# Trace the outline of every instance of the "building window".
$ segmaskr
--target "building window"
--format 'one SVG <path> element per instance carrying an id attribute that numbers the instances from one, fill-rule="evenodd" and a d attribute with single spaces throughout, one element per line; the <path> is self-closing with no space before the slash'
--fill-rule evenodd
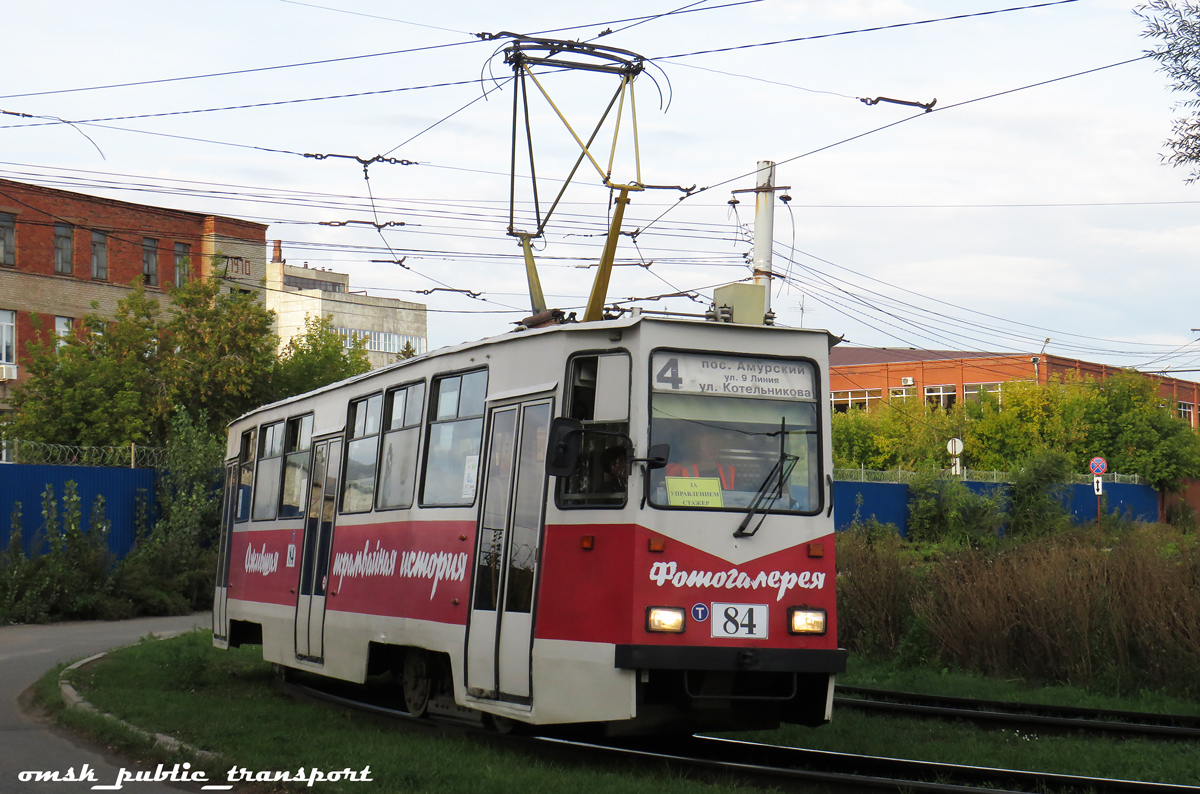
<path id="1" fill-rule="evenodd" d="M 964 384 L 964 399 L 977 402 L 980 400 L 982 395 L 987 394 L 993 395 L 997 403 L 999 404 L 1002 387 L 1002 383 L 975 383 L 975 384 Z"/>
<path id="2" fill-rule="evenodd" d="M 488 372 L 484 370 L 442 378 L 435 381 L 432 388 L 431 420 L 428 435 L 421 498 L 422 505 L 472 505 L 475 500 L 479 467 Z"/>
<path id="3" fill-rule="evenodd" d="M 369 512 L 373 506 L 378 447 L 378 436 L 380 431 L 383 400 L 381 393 L 351 403 L 348 421 L 348 437 L 345 474 L 342 493 L 341 508 L 342 513 Z"/>
<path id="4" fill-rule="evenodd" d="M 425 383 L 417 383 L 388 393 L 384 429 L 377 501 L 377 508 L 383 509 L 412 507 L 419 448 L 420 428 L 424 415 Z"/>
<path id="5" fill-rule="evenodd" d="M 92 278 L 98 280 L 107 280 L 107 237 L 105 233 L 94 230 L 91 234 L 91 270 Z"/>
<path id="6" fill-rule="evenodd" d="M 158 286 L 158 240 L 154 238 L 144 238 L 142 255 L 143 263 L 143 273 L 144 283 L 148 286 Z"/>
<path id="7" fill-rule="evenodd" d="M 285 288 L 291 288 L 301 290 L 316 290 L 329 292 L 342 293 L 346 293 L 346 285 L 342 283 L 319 279 L 315 279 L 292 275 L 284 275 L 284 284 Z"/>
<path id="8" fill-rule="evenodd" d="M 831 403 L 833 411 L 839 413 L 844 413 L 853 408 L 858 408 L 869 411 L 872 405 L 881 399 L 881 389 L 860 389 L 860 390 L 831 391 Z"/>
<path id="9" fill-rule="evenodd" d="M 57 341 L 57 347 L 61 348 L 66 345 L 73 332 L 74 324 L 73 318 L 61 316 L 55 316 L 55 334 Z"/>
<path id="10" fill-rule="evenodd" d="M 15 266 L 15 247 L 16 225 L 16 215 L 9 213 L 0 213 L 0 265 L 10 267 Z"/>
<path id="11" fill-rule="evenodd" d="M 11 365 L 16 363 L 16 312 L 9 310 L 0 310 L 0 364 L 7 364 Z"/>
<path id="12" fill-rule="evenodd" d="M 55 230 L 54 254 L 55 258 L 55 274 L 72 274 L 73 249 L 73 229 L 70 225 L 62 223 L 55 223 Z"/>
<path id="13" fill-rule="evenodd" d="M 957 391 L 955 384 L 948 384 L 950 385 L 925 386 L 925 398 L 927 403 L 948 410 L 955 404 Z"/>
<path id="14" fill-rule="evenodd" d="M 895 387 L 889 389 L 889 398 L 896 400 L 906 400 L 917 395 L 917 391 L 915 387 Z"/>
<path id="15" fill-rule="evenodd" d="M 1177 415 L 1182 419 L 1188 422 L 1189 425 L 1194 425 L 1194 404 L 1187 402 L 1177 402 Z"/>
<path id="16" fill-rule="evenodd" d="M 191 248 L 190 244 L 175 242 L 174 250 L 175 286 L 180 287 L 188 281 L 190 274 L 190 268 Z"/>
<path id="17" fill-rule="evenodd" d="M 353 329 L 334 326 L 333 329 L 342 337 L 344 347 L 351 348 L 357 340 L 363 340 L 365 349 L 370 352 L 393 353 L 400 353 L 409 345 L 415 354 L 423 354 L 426 349 L 426 341 L 424 337 L 379 331 Z"/>

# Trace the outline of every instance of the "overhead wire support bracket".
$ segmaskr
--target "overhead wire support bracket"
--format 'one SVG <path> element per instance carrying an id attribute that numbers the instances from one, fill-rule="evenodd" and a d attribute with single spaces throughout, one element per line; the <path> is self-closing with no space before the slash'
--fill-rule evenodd
<path id="1" fill-rule="evenodd" d="M 882 96 L 872 98 L 859 97 L 860 101 L 869 106 L 874 106 L 881 102 L 885 102 L 893 104 L 916 107 L 923 109 L 926 113 L 931 112 L 936 104 L 937 100 L 936 98 L 927 103 L 895 99 Z"/>

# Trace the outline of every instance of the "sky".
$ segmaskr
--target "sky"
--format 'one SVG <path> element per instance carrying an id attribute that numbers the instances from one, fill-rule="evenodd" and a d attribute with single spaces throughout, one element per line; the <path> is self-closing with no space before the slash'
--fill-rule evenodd
<path id="1" fill-rule="evenodd" d="M 1127 1 L 1085 0 L 1047 5 L 999 0 L 670 0 L 597 4 L 528 2 L 397 3 L 380 0 L 211 0 L 202 4 L 126 1 L 43 0 L 6 9 L 6 61 L 0 98 L 0 115 L 0 176 L 101 196 L 270 223 L 267 240 L 281 239 L 288 262 L 349 273 L 352 289 L 427 304 L 430 348 L 501 333 L 531 311 L 520 248 L 507 231 L 513 190 L 516 228 L 533 228 L 531 172 L 522 113 L 515 181 L 510 179 L 515 85 L 502 51 L 512 41 L 498 33 L 587 41 L 639 54 L 647 65 L 633 85 L 637 140 L 627 100 L 613 148 L 613 111 L 593 146 L 602 167 L 614 150 L 612 181 L 698 188 L 689 194 L 670 188 L 631 193 L 608 296 L 611 304 L 702 314 L 717 286 L 749 278 L 754 195 L 730 193 L 754 187 L 757 161 L 775 160 L 780 199 L 775 205 L 772 305 L 780 325 L 825 329 L 855 345 L 1053 354 L 1200 378 L 1198 287 L 1200 185 L 1186 185 L 1187 172 L 1160 163 L 1180 99 L 1145 53 L 1144 25 Z M 611 193 L 585 161 L 534 246 L 548 305 L 582 313 L 608 226 Z M 543 213 L 566 177 L 580 149 L 535 85 L 527 81 L 529 129 Z M 587 137 L 617 89 L 616 76 L 588 71 L 541 69 L 537 79 L 574 130 Z M 882 96 L 934 107 L 861 102 Z"/>

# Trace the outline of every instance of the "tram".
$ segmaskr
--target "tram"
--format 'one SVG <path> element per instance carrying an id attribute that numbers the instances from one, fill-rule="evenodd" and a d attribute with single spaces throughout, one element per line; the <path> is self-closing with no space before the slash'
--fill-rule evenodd
<path id="1" fill-rule="evenodd" d="M 827 361 L 833 339 L 827 332 L 633 314 L 616 319 L 528 328 L 435 351 L 254 411 L 230 424 L 213 623 L 214 643 L 221 648 L 260 643 L 266 661 L 352 682 L 391 673 L 411 714 L 477 715 L 498 725 L 591 723 L 611 734 L 822 723 L 830 719 L 835 678 L 847 658 L 836 642 L 834 529 Z"/>

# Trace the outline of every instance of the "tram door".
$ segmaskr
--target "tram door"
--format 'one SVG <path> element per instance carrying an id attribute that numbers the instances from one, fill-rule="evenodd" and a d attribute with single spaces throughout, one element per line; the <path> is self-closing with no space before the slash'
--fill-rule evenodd
<path id="1" fill-rule="evenodd" d="M 467 687 L 471 695 L 527 703 L 531 702 L 531 656 L 533 637 L 533 620 L 546 486 L 545 455 L 552 402 L 541 400 L 491 409 L 484 486 L 476 553 L 476 566 L 467 641 Z"/>
<path id="2" fill-rule="evenodd" d="M 295 625 L 295 654 L 298 659 L 323 662 L 324 618 L 330 555 L 336 509 L 338 475 L 340 470 L 341 439 L 315 443 L 301 555 Z"/>
<path id="3" fill-rule="evenodd" d="M 213 609 L 213 633 L 215 639 L 228 641 L 229 633 L 229 622 L 227 610 L 228 592 L 228 578 L 231 555 L 232 537 L 238 488 L 238 464 L 228 464 L 226 468 L 225 485 L 223 493 L 215 593 Z"/>

